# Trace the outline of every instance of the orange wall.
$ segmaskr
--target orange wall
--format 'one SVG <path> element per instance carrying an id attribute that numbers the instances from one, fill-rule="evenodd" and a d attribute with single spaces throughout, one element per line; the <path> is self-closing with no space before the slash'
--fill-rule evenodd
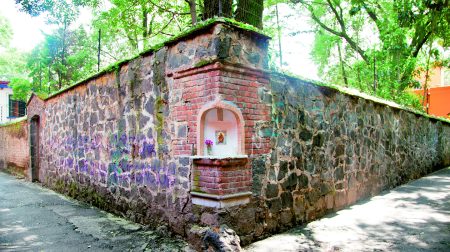
<path id="1" fill-rule="evenodd" d="M 446 86 L 444 87 L 439 87 L 429 88 L 428 91 L 428 102 L 429 104 L 428 113 L 437 116 L 446 116 L 450 117 L 450 86 Z M 415 90 L 414 92 L 419 95 L 422 96 L 423 94 L 423 90 Z M 426 105 L 427 101 L 425 101 Z"/>
<path id="2" fill-rule="evenodd" d="M 429 79 L 427 83 L 428 88 L 429 87 L 435 87 L 446 86 L 450 85 L 449 83 L 445 83 L 444 76 L 443 77 L 445 68 L 438 66 L 429 70 Z M 418 80 L 421 84 L 422 88 L 425 82 L 425 77 L 426 73 L 424 70 L 420 75 L 418 79 Z M 446 71 L 450 71 L 447 68 Z"/>

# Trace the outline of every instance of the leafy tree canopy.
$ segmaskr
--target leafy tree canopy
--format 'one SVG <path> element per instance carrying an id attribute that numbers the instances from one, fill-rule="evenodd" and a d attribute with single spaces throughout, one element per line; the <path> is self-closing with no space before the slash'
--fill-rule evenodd
<path id="1" fill-rule="evenodd" d="M 448 0 L 400 0 L 396 1 L 388 0 L 317 0 L 313 1 L 299 0 L 292 0 L 291 3 L 302 6 L 303 10 L 309 12 L 312 22 L 316 29 L 314 47 L 311 54 L 325 80 L 352 86 L 377 95 L 402 102 L 409 99 L 411 104 L 418 104 L 415 98 L 407 98 L 404 90 L 410 87 L 418 87 L 418 83 L 414 79 L 420 66 L 425 62 L 426 55 L 432 55 L 434 61 L 444 62 L 444 54 L 439 53 L 438 47 L 443 48 L 448 47 L 449 43 L 450 6 Z"/>
<path id="2" fill-rule="evenodd" d="M 307 13 L 311 19 L 311 30 L 316 34 L 311 57 L 319 67 L 319 71 L 325 81 L 342 84 L 404 103 L 417 104 L 416 100 L 404 94 L 407 88 L 417 86 L 414 76 L 425 69 L 432 63 L 444 65 L 449 63 L 445 53 L 450 43 L 450 11 L 449 0 L 265 0 L 181 0 L 167 1 L 145 0 L 110 0 L 106 1 L 94 0 L 16 0 L 22 11 L 34 16 L 45 15 L 48 23 L 55 24 L 57 28 L 52 32 L 45 35 L 45 40 L 34 49 L 26 61 L 26 67 L 32 90 L 50 92 L 55 91 L 83 78 L 97 70 L 97 64 L 103 67 L 123 58 L 130 56 L 184 30 L 199 20 L 218 15 L 229 16 L 262 28 L 260 16 L 263 6 L 270 9 L 264 18 L 266 32 L 281 39 L 272 41 L 279 47 L 270 47 L 271 66 L 278 66 L 277 59 L 282 57 L 281 34 L 290 26 L 295 26 L 295 23 L 279 23 L 277 5 L 287 4 L 300 13 Z M 87 29 L 73 26 L 80 13 L 80 8 L 89 8 L 93 14 L 92 24 Z M 0 30 L 0 38 L 9 38 L 11 33 L 6 26 Z M 97 52 L 101 60 L 97 63 Z"/>
<path id="3" fill-rule="evenodd" d="M 13 33 L 9 21 L 4 17 L 0 15 L 0 47 L 7 48 L 5 47 L 9 47 L 9 44 L 12 38 Z"/>

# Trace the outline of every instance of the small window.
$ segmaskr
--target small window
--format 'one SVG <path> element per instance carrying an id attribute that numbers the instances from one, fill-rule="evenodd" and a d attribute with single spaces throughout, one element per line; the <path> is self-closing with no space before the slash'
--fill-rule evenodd
<path id="1" fill-rule="evenodd" d="M 9 117 L 12 118 L 25 116 L 26 112 L 26 106 L 25 102 L 17 100 L 12 99 L 12 95 L 9 95 Z"/>

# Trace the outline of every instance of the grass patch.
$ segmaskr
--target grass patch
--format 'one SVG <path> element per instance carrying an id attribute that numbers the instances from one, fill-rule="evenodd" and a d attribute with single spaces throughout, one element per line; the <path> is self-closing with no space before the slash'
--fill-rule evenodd
<path id="1" fill-rule="evenodd" d="M 23 179 L 27 176 L 25 176 L 26 170 L 27 169 L 11 165 L 8 165 L 3 171 L 20 179 Z"/>

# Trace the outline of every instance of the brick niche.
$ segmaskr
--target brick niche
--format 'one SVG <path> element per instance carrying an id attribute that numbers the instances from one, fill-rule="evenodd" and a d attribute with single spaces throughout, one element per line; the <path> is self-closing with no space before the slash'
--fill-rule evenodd
<path id="1" fill-rule="evenodd" d="M 178 93 L 182 97 L 174 106 L 174 120 L 180 125 L 186 125 L 188 129 L 186 137 L 173 142 L 175 155 L 189 155 L 193 162 L 191 191 L 192 203 L 205 206 L 220 208 L 244 204 L 250 202 L 252 182 L 251 156 L 255 154 L 265 154 L 269 152 L 270 138 L 258 138 L 258 144 L 254 144 L 254 140 L 258 135 L 255 129 L 256 123 L 270 120 L 270 107 L 262 103 L 258 96 L 258 89 L 267 87 L 269 82 L 267 74 L 261 70 L 223 62 L 214 62 L 205 66 L 183 70 L 174 74 L 174 93 Z M 208 126 L 204 115 L 213 109 L 231 112 L 235 116 L 237 143 L 232 155 L 220 153 L 208 155 L 204 141 L 208 138 L 204 135 Z M 215 141 L 212 148 L 217 148 Z"/>

